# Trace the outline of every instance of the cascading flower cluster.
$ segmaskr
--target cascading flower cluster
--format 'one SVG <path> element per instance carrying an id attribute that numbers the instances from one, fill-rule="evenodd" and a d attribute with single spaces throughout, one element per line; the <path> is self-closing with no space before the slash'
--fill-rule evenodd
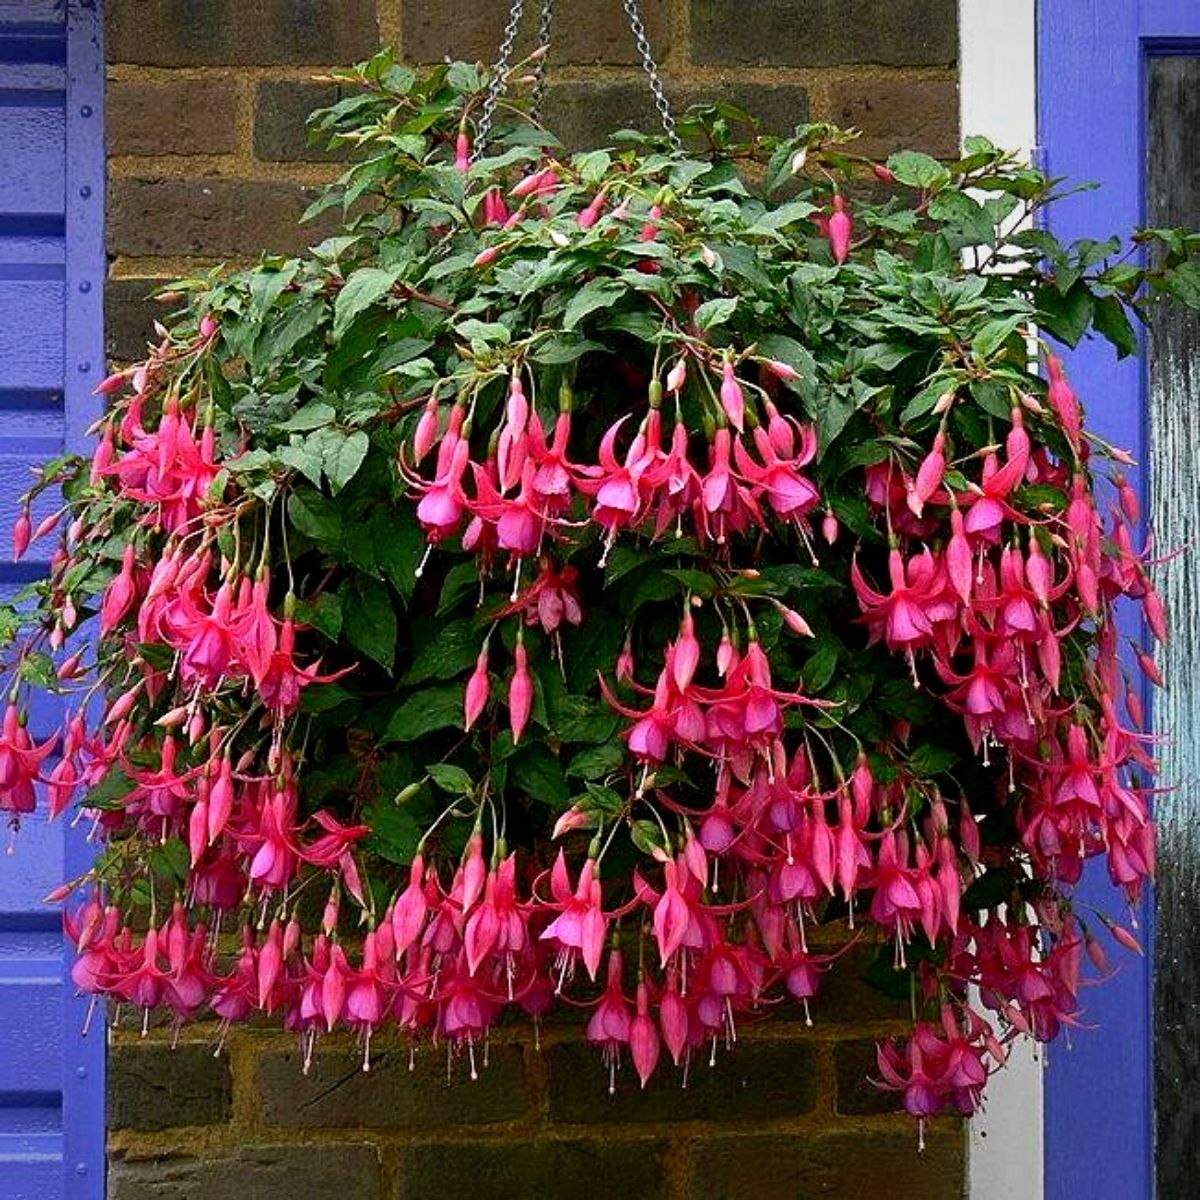
<path id="1" fill-rule="evenodd" d="M 95 868 L 62 888 L 79 989 L 177 1022 L 272 1014 L 301 1037 L 307 1063 L 321 1034 L 345 1027 L 360 1035 L 366 1068 L 379 1031 L 438 1046 L 477 1075 L 491 1031 L 510 1009 L 538 1022 L 562 1000 L 593 1006 L 586 1029 L 614 1088 L 626 1061 L 640 1080 L 726 1046 L 784 996 L 819 1018 L 821 981 L 852 943 L 878 946 L 874 982 L 912 997 L 913 1035 L 879 1046 L 878 1079 L 916 1117 L 975 1110 L 1015 1036 L 1050 1040 L 1078 1017 L 1085 962 L 1103 972 L 1106 951 L 1070 895 L 1088 859 L 1103 858 L 1118 891 L 1134 906 L 1154 866 L 1153 758 L 1137 674 L 1161 682 L 1149 652 L 1123 646 L 1114 606 L 1133 598 L 1159 641 L 1167 623 L 1139 543 L 1137 491 L 1119 472 L 1104 494 L 1097 468 L 1125 457 L 1090 434 L 1060 359 L 1045 353 L 1046 382 L 1029 372 L 1032 325 L 1071 343 L 1081 310 L 1123 351 L 1133 348 L 1126 308 L 1176 286 L 1195 235 L 1149 231 L 1169 252 L 1152 271 L 1117 260 L 1117 246 L 1003 231 L 1051 198 L 1053 184 L 976 138 L 953 165 L 904 152 L 879 165 L 855 158 L 828 126 L 733 144 L 728 111 L 694 115 L 714 151 L 704 159 L 647 144 L 566 157 L 539 128 L 518 124 L 471 162 L 479 78 L 460 63 L 418 79 L 383 55 L 343 77 L 361 88 L 317 120 L 364 153 L 324 203 L 374 201 L 307 257 L 179 283 L 165 298 L 181 309 L 141 363 L 107 378 L 93 457 L 49 464 L 31 490 L 13 531 L 16 555 L 57 537 L 47 576 L 0 621 L 14 650 L 0 745 L 0 805 L 16 826 L 41 803 L 52 817 L 76 807 L 98 843 Z M 60 732 L 29 732 L 30 690 L 66 695 Z M 860 174 L 891 190 L 883 203 L 853 198 Z M 1103 917 L 1112 937 L 1136 949 L 1125 920 Z M 982 246 L 1004 273 L 971 266 Z"/>

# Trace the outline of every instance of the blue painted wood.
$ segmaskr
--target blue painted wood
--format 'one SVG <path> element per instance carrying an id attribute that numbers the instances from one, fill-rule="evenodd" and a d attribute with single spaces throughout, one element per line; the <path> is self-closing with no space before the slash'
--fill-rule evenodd
<path id="1" fill-rule="evenodd" d="M 1038 5 L 1038 133 L 1049 174 L 1098 181 L 1102 189 L 1074 196 L 1053 208 L 1050 226 L 1063 239 L 1127 230 L 1145 221 L 1146 154 L 1145 57 L 1173 45 L 1200 44 L 1200 5 L 1194 0 L 1077 0 Z M 1125 959 L 1115 977 L 1084 995 L 1086 1029 L 1072 1035 L 1070 1048 L 1053 1050 L 1046 1079 L 1045 1138 L 1045 1195 L 1048 1200 L 1136 1200 L 1153 1195 L 1153 1022 L 1151 962 L 1152 906 L 1147 898 L 1138 914 L 1148 952 L 1147 959 Z M 1115 364 L 1109 346 L 1091 342 L 1065 356 L 1074 383 L 1087 405 L 1091 426 L 1143 462 L 1148 459 L 1146 359 Z M 1080 902 L 1126 918 L 1102 864 L 1092 866 L 1077 892 Z M 1126 613 L 1122 629 L 1132 641 L 1145 639 L 1134 613 Z M 1144 497 L 1149 483 L 1142 470 L 1135 480 Z"/>
<path id="2" fill-rule="evenodd" d="M 30 465 L 67 448 L 81 449 L 98 405 L 91 392 L 103 373 L 103 58 L 98 0 L 0 0 L 0 528 L 7 537 L 17 495 L 28 485 Z M 91 855 L 82 831 L 35 819 L 24 824 L 16 854 L 0 860 L 0 1200 L 100 1200 L 104 1191 L 104 1026 L 98 1021 L 89 1040 L 81 1036 L 86 1008 L 68 980 L 73 953 L 63 937 L 60 914 L 42 900 L 60 881 L 85 871 Z M 0 595 L 8 594 L 44 571 L 49 547 L 39 547 L 20 565 L 0 560 Z M 39 737 L 58 720 L 52 705 L 34 705 L 30 724 Z"/>

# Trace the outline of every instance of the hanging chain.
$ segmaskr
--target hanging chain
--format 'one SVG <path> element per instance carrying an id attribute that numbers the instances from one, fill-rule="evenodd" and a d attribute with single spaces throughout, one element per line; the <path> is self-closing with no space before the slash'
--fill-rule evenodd
<path id="1" fill-rule="evenodd" d="M 548 54 L 551 41 L 551 27 L 555 0 L 542 0 L 538 31 L 538 47 L 541 52 L 535 66 L 535 82 L 532 97 L 532 115 L 535 120 L 540 120 L 547 83 L 547 68 Z"/>
<path id="2" fill-rule="evenodd" d="M 472 164 L 481 156 L 491 130 L 499 98 L 505 87 L 509 63 L 519 30 L 524 8 L 524 0 L 513 0 L 503 34 L 498 56 L 492 70 L 481 113 L 470 158 Z"/>
<path id="3" fill-rule="evenodd" d="M 524 0 L 512 0 L 497 59 L 493 67 L 476 132 L 470 160 L 473 164 L 482 154 L 490 134 L 500 96 L 505 88 L 509 62 L 515 45 L 524 11 Z M 623 5 L 662 126 L 671 148 L 676 151 L 682 148 L 676 124 L 645 29 L 638 0 L 623 0 Z M 546 89 L 548 49 L 550 45 L 554 0 L 541 0 L 538 34 L 538 45 L 542 52 L 536 63 L 533 96 L 533 111 L 535 118 L 539 116 Z"/>
<path id="4" fill-rule="evenodd" d="M 676 123 L 659 74 L 658 66 L 653 56 L 642 19 L 638 0 L 624 0 L 624 7 L 649 84 L 662 126 L 672 150 L 681 150 L 681 142 L 677 132 Z"/>

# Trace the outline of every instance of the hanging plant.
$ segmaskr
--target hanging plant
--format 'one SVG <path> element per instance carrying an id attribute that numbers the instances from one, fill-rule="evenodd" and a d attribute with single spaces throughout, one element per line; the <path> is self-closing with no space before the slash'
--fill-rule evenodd
<path id="1" fill-rule="evenodd" d="M 1159 291 L 1197 302 L 1196 236 L 1166 230 L 1068 246 L 1027 224 L 1061 189 L 980 138 L 954 163 L 906 151 L 874 164 L 827 124 L 767 138 L 722 104 L 680 121 L 687 147 L 625 133 L 608 149 L 567 156 L 513 97 L 486 146 L 475 134 L 486 96 L 475 69 L 456 63 L 420 76 L 383 55 L 337 79 L 354 90 L 315 122 L 357 158 L 315 208 L 340 212 L 343 229 L 302 256 L 181 281 L 161 297 L 174 311 L 145 361 L 108 378 L 94 456 L 47 464 L 28 504 L 64 497 L 33 533 L 60 538 L 48 577 L 0 616 L 12 663 L 0 748 L 0 805 L 12 818 L 79 805 L 98 842 L 94 868 L 65 886 L 80 989 L 184 1022 L 213 1013 L 225 1024 L 270 1012 L 305 1043 L 338 1027 L 432 1041 L 470 1062 L 508 1010 L 538 1020 L 562 998 L 594 1005 L 586 1033 L 614 1072 L 628 1058 L 640 1079 L 733 1040 L 737 1026 L 790 997 L 819 1019 L 821 979 L 852 940 L 879 943 L 875 984 L 912 995 L 914 1034 L 879 1048 L 879 1078 L 915 1116 L 973 1109 L 1016 1034 L 1048 1041 L 1076 1020 L 1085 963 L 1104 969 L 1103 931 L 1134 945 L 1122 924 L 1074 909 L 1071 891 L 1089 857 L 1105 858 L 1115 887 L 1135 904 L 1155 859 L 1147 797 L 1154 768 L 1137 679 L 1128 677 L 1113 606 L 1131 596 L 1161 641 L 1166 621 L 1134 537 L 1138 495 L 1119 473 L 1128 458 L 1087 431 L 1077 397 L 1044 339 L 1108 338 L 1122 356 L 1137 348 L 1131 318 Z M 31 692 L 68 694 L 62 731 L 38 745 L 26 727 Z M 31 538 L 29 505 L 15 528 L 18 556 Z M 1134 261 L 1147 242 L 1163 250 L 1153 270 Z M 1141 673 L 1159 682 L 1151 656 L 1134 647 Z"/>

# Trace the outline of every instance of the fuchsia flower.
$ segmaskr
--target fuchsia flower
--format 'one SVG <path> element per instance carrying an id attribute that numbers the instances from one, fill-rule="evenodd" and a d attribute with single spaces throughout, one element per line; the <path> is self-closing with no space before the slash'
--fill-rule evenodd
<path id="1" fill-rule="evenodd" d="M 38 780 L 42 762 L 52 751 L 58 740 L 58 734 L 53 734 L 39 745 L 35 744 L 25 726 L 25 716 L 11 700 L 5 710 L 0 733 L 0 811 L 11 813 L 15 821 L 21 814 L 32 813 L 36 806 L 34 783 Z"/>
<path id="2" fill-rule="evenodd" d="M 588 1024 L 587 1035 L 589 1041 L 600 1048 L 609 1076 L 609 1094 L 615 1094 L 616 1088 L 615 1078 L 623 1047 L 629 1046 L 632 1026 L 628 1002 L 622 990 L 622 957 L 619 950 L 614 949 L 609 953 L 606 987 Z"/>

